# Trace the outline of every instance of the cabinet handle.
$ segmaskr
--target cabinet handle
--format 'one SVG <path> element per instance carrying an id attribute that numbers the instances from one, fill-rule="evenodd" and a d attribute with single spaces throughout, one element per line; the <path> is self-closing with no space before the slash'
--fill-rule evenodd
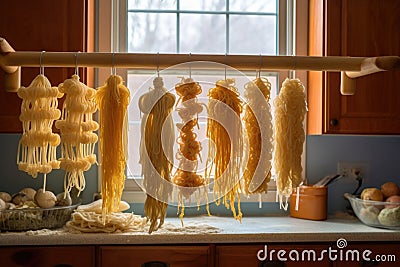
<path id="1" fill-rule="evenodd" d="M 333 126 L 337 126 L 339 123 L 340 122 L 336 119 L 331 119 L 330 121 L 330 125 Z"/>
<path id="2" fill-rule="evenodd" d="M 264 261 L 259 263 L 259 267 L 286 267 L 286 263 L 285 262 L 277 261 Z"/>
<path id="3" fill-rule="evenodd" d="M 141 265 L 141 267 L 167 267 L 171 266 L 167 263 L 159 261 L 148 261 L 150 262 L 146 262 Z"/>
<path id="4" fill-rule="evenodd" d="M 53 266 L 54 267 L 75 267 L 69 264 L 58 264 Z"/>

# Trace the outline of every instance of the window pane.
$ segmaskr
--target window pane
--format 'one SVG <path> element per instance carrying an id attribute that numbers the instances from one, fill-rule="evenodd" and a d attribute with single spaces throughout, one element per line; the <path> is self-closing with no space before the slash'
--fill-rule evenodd
<path id="1" fill-rule="evenodd" d="M 128 15 L 127 37 L 128 41 L 128 52 L 140 52 L 144 53 L 149 52 L 172 53 L 176 53 L 176 15 L 174 14 L 141 13 L 136 13 L 130 12 Z"/>
<path id="2" fill-rule="evenodd" d="M 230 0 L 229 5 L 229 10 L 232 11 L 254 12 L 271 12 L 276 13 L 277 9 L 277 0 L 245 0 L 247 1 L 239 0 Z"/>
<path id="3" fill-rule="evenodd" d="M 128 10 L 131 9 L 150 9 L 154 10 L 167 9 L 176 9 L 177 5 L 176 0 L 128 0 Z"/>
<path id="4" fill-rule="evenodd" d="M 180 32 L 180 53 L 225 53 L 226 37 L 225 29 L 226 25 L 225 15 L 205 15 L 183 14 L 182 13 L 180 23 L 181 27 Z"/>
<path id="5" fill-rule="evenodd" d="M 276 41 L 276 16 L 254 16 L 232 15 L 230 21 L 230 54 L 252 54 L 275 55 L 277 54 Z"/>
<path id="6" fill-rule="evenodd" d="M 182 0 L 184 1 L 180 1 L 180 9 L 183 10 L 187 10 L 206 11 L 225 11 L 226 9 L 226 0 Z"/>

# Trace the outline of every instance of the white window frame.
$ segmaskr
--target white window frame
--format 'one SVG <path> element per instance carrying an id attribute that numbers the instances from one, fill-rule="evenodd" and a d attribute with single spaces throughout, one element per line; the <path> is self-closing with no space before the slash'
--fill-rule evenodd
<path id="1" fill-rule="evenodd" d="M 296 5 L 296 0 L 279 0 L 279 6 L 278 47 L 279 55 L 307 55 L 308 25 L 308 5 Z M 97 50 L 100 52 L 126 52 L 126 27 L 120 27 L 127 24 L 127 0 L 98 0 L 97 13 L 98 14 L 96 26 L 97 40 Z M 135 179 L 127 179 L 122 198 L 126 201 L 132 203 L 145 203 L 146 195 L 138 185 Z M 272 180 L 269 184 L 269 190 L 268 194 L 262 194 L 261 202 L 276 202 L 276 182 Z M 110 68 L 97 68 L 96 75 L 97 85 L 101 85 L 110 74 Z M 280 71 L 278 75 L 278 85 L 282 84 L 283 80 L 291 75 L 291 70 Z M 296 71 L 296 77 L 300 78 L 306 86 L 307 84 L 307 75 L 306 71 Z M 255 195 L 242 198 L 241 202 L 259 202 L 259 195 Z M 305 177 L 306 161 L 306 144 L 304 144 L 302 159 L 303 173 L 303 177 Z M 119 68 L 116 73 L 127 80 L 128 69 Z M 101 192 L 101 176 L 99 171 L 98 180 L 98 191 Z M 286 31 L 293 31 L 292 38 L 287 38 Z M 212 192 L 209 199 L 213 199 Z M 295 14 L 292 10 L 296 10 Z"/>

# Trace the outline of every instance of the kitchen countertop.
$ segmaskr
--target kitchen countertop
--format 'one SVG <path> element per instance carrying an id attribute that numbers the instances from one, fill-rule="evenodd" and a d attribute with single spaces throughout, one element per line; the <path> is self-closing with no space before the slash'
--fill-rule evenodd
<path id="1" fill-rule="evenodd" d="M 341 238 L 351 241 L 400 241 L 400 231 L 387 230 L 370 227 L 363 224 L 356 219 L 348 218 L 330 218 L 325 221 L 314 221 L 298 219 L 286 216 L 274 217 L 244 217 L 241 223 L 230 217 L 212 217 L 202 216 L 200 217 L 185 217 L 183 229 L 178 218 L 166 218 L 164 228 L 150 234 L 146 232 L 114 233 L 96 233 L 78 234 L 70 233 L 64 229 L 52 230 L 41 230 L 37 231 L 0 233 L 0 246 L 27 245 L 106 245 L 153 244 L 228 243 L 301 242 L 333 242 Z"/>

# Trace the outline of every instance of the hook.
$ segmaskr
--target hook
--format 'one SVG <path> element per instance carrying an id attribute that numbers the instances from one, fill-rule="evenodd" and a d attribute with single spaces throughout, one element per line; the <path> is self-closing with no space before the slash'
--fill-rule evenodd
<path id="1" fill-rule="evenodd" d="M 78 53 L 80 53 L 80 51 L 79 51 L 75 53 L 75 75 L 78 75 Z"/>
<path id="2" fill-rule="evenodd" d="M 261 76 L 261 72 L 263 64 L 262 58 L 262 54 L 260 52 L 260 63 L 258 72 L 256 74 L 256 78 L 260 78 Z"/>
<path id="3" fill-rule="evenodd" d="M 190 59 L 191 57 L 191 53 L 189 53 L 189 78 L 191 78 L 191 63 Z"/>
<path id="4" fill-rule="evenodd" d="M 111 75 L 116 75 L 115 60 L 115 52 L 112 52 L 112 62 Z"/>
<path id="5" fill-rule="evenodd" d="M 42 65 L 43 59 L 42 59 L 45 52 L 46 51 L 41 51 L 40 57 L 40 61 L 39 64 L 40 68 L 39 73 L 42 75 L 44 75 L 44 66 Z"/>
<path id="6" fill-rule="evenodd" d="M 157 67 L 156 71 L 157 73 L 157 77 L 160 77 L 159 70 L 159 52 L 157 52 Z"/>
<path id="7" fill-rule="evenodd" d="M 293 63 L 293 67 L 290 73 L 290 77 L 293 79 L 295 79 L 296 62 L 296 56 L 294 55 L 292 55 Z"/>
<path id="8" fill-rule="evenodd" d="M 225 53 L 225 68 L 224 75 L 226 81 L 227 78 L 227 53 Z"/>

